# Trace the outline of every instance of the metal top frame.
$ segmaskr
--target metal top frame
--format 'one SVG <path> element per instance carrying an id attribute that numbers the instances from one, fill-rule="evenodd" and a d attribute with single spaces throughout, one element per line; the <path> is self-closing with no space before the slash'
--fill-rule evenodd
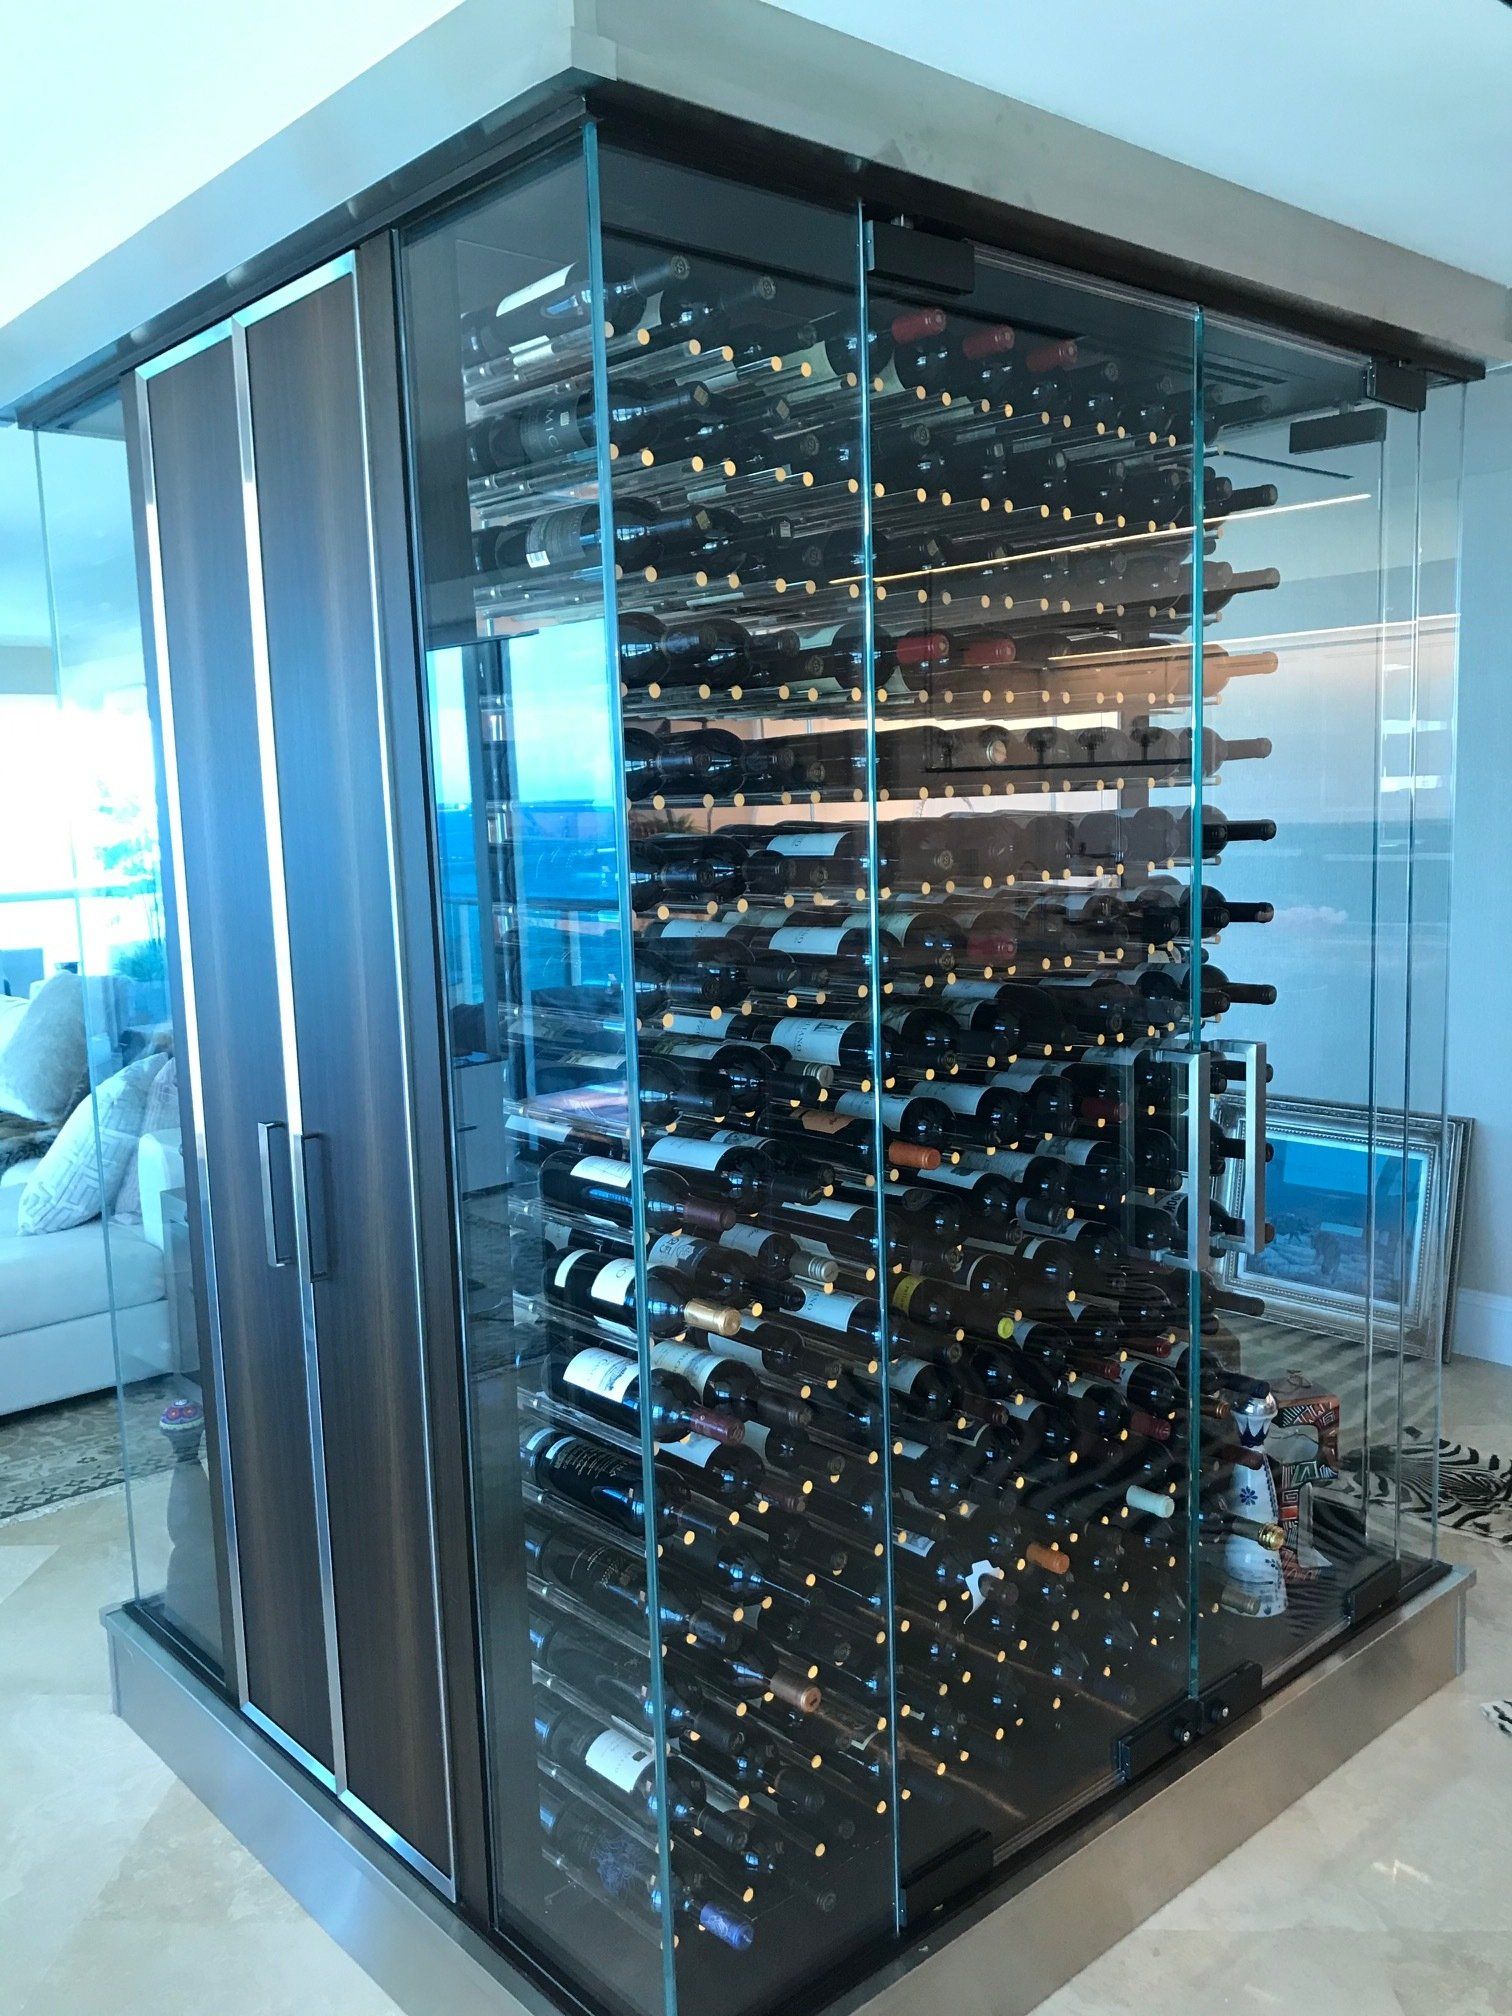
<path id="1" fill-rule="evenodd" d="M 1479 376 L 1485 362 L 1512 359 L 1512 290 L 751 0 L 703 0 L 697 37 L 688 36 L 684 0 L 520 0 L 509 9 L 468 0 L 0 330 L 0 416 L 45 426 L 152 356 L 495 169 L 544 136 L 595 114 L 621 139 L 792 188 L 796 180 L 831 202 L 909 216 L 1073 268 L 1454 378 Z"/>

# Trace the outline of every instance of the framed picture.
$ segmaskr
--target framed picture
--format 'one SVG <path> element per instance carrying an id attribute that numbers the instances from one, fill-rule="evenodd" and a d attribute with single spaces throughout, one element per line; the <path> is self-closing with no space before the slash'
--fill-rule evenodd
<path id="1" fill-rule="evenodd" d="M 1266 1215 L 1276 1235 L 1261 1256 L 1227 1253 L 1218 1266 L 1220 1281 L 1265 1298 L 1268 1318 L 1365 1341 L 1368 1297 L 1378 1325 L 1394 1329 L 1401 1311 L 1403 1350 L 1412 1356 L 1443 1356 L 1451 1325 L 1472 1120 L 1407 1114 L 1404 1135 L 1402 1115 L 1372 1114 L 1365 1108 L 1325 1101 L 1274 1096 L 1268 1100 L 1267 1132 L 1274 1151 L 1266 1176 Z M 1238 1215 L 1244 1209 L 1245 1163 L 1226 1162 L 1219 1201 Z M 1227 1096 L 1218 1102 L 1219 1123 L 1231 1134 L 1242 1129 L 1242 1101 Z"/>

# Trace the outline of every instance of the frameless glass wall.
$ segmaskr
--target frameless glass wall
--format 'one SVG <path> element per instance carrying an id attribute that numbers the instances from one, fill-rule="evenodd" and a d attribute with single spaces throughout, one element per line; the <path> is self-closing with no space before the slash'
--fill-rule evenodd
<path id="1" fill-rule="evenodd" d="M 0 428 L 0 801 L 5 807 L 5 839 L 0 848 L 0 1428 L 4 1429 L 3 1510 L 16 1513 L 70 1494 L 90 1475 L 108 1478 L 117 1459 L 109 1408 L 80 1400 L 110 1387 L 113 1377 L 103 1239 L 98 1223 L 57 1247 L 31 1236 L 43 1184 L 34 1180 L 85 1091 L 88 1063 L 68 791 L 70 756 L 56 686 L 34 445 L 29 434 Z M 49 1436 L 49 1416 L 37 1412 L 66 1402 L 81 1431 L 61 1448 Z M 93 1169 L 95 1146 L 87 1115 L 72 1129 L 86 1180 Z M 77 1475 L 62 1474 L 64 1455 Z"/>
<path id="2" fill-rule="evenodd" d="M 45 520 L 57 686 L 55 801 L 70 822 L 76 868 L 79 955 L 70 990 L 78 999 L 85 1056 L 80 1103 L 20 1204 L 35 1279 L 60 1298 L 55 1321 L 100 1346 L 96 1385 L 118 1382 L 138 1598 L 218 1672 L 229 1657 L 223 1626 L 216 1409 L 191 1226 L 189 1089 L 165 887 L 153 706 L 144 654 L 129 478 L 120 400 L 113 396 L 34 442 Z M 100 1253 L 91 1307 L 83 1307 L 88 1269 L 69 1260 L 87 1242 Z"/>

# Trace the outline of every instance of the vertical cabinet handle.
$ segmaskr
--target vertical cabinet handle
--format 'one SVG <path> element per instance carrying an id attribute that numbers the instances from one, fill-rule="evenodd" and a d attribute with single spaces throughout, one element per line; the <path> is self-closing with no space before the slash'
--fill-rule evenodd
<path id="1" fill-rule="evenodd" d="M 257 1127 L 266 1260 L 269 1266 L 276 1269 L 292 1265 L 297 1257 L 293 1229 L 292 1172 L 289 1155 L 288 1127 L 284 1122 L 262 1122 Z"/>
<path id="2" fill-rule="evenodd" d="M 1244 1158 L 1243 1232 L 1229 1242 L 1232 1248 L 1256 1257 L 1266 1249 L 1267 1091 L 1268 1062 L 1265 1042 L 1254 1040 L 1227 1039 L 1215 1046 L 1224 1054 L 1241 1062 L 1245 1070 L 1243 1132 Z"/>
<path id="3" fill-rule="evenodd" d="M 328 1149 L 326 1136 L 319 1134 L 301 1134 L 300 1145 L 306 1239 L 309 1274 L 311 1281 L 328 1278 L 331 1270 Z"/>
<path id="4" fill-rule="evenodd" d="M 1158 1052 L 1159 1059 L 1185 1073 L 1187 1102 L 1186 1117 L 1187 1145 L 1186 1172 L 1187 1233 L 1185 1263 L 1191 1272 L 1203 1272 L 1211 1266 L 1210 1211 L 1212 1179 L 1210 1125 L 1211 1070 L 1208 1050 L 1199 1044 L 1192 1048 Z M 1170 1255 L 1171 1259 L 1180 1265 L 1179 1255 Z"/>

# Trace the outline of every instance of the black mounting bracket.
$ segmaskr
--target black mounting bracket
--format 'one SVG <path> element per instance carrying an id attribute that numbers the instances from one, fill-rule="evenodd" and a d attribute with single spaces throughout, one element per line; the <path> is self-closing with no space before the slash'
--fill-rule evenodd
<path id="1" fill-rule="evenodd" d="M 1346 1593 L 1345 1602 L 1346 1621 L 1351 1626 L 1356 1626 L 1394 1602 L 1400 1592 L 1403 1580 L 1403 1567 L 1399 1560 L 1390 1560 Z"/>
<path id="2" fill-rule="evenodd" d="M 1114 1739 L 1113 1765 L 1124 1783 L 1129 1783 L 1175 1757 L 1224 1732 L 1260 1705 L 1263 1675 L 1257 1662 L 1242 1662 L 1206 1684 L 1196 1694 L 1158 1713 Z"/>
<path id="3" fill-rule="evenodd" d="M 974 1828 L 903 1878 L 904 1922 L 911 1927 L 940 1906 L 957 1901 L 965 1892 L 987 1879 L 993 1871 L 993 1840 L 987 1829 Z"/>
<path id="4" fill-rule="evenodd" d="M 866 224 L 866 270 L 879 279 L 938 294 L 965 295 L 975 287 L 975 248 L 969 241 L 884 220 L 868 220 Z"/>
<path id="5" fill-rule="evenodd" d="M 1420 413 L 1426 409 L 1429 385 L 1428 373 L 1421 367 L 1391 360 L 1376 359 L 1367 364 L 1366 395 L 1384 405 L 1407 411 Z"/>

